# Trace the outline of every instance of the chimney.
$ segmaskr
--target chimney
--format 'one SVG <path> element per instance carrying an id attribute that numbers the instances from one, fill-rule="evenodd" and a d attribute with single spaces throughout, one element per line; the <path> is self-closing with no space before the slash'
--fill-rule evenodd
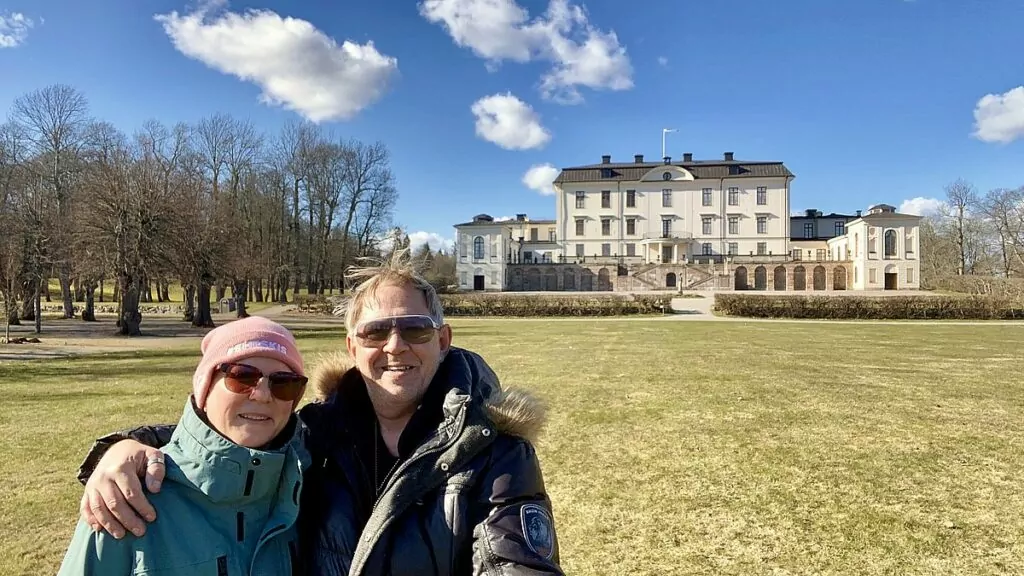
<path id="1" fill-rule="evenodd" d="M 667 156 L 663 157 L 664 164 L 666 165 L 670 164 L 671 160 L 671 158 L 670 156 Z"/>
<path id="2" fill-rule="evenodd" d="M 734 161 L 734 153 L 732 152 L 725 152 L 724 155 L 724 160 L 727 161 Z"/>
<path id="3" fill-rule="evenodd" d="M 521 213 L 516 215 L 516 220 L 520 222 L 525 221 L 527 216 L 525 213 Z"/>
<path id="4" fill-rule="evenodd" d="M 861 217 L 862 213 L 862 210 L 858 210 L 860 209 L 856 210 L 856 215 L 857 217 Z"/>
<path id="5" fill-rule="evenodd" d="M 815 209 L 806 209 L 805 212 L 805 216 L 811 218 L 815 217 L 817 210 Z"/>
<path id="6" fill-rule="evenodd" d="M 611 159 L 611 156 L 609 155 L 603 155 L 602 158 L 602 164 L 606 164 L 610 163 Z"/>
<path id="7" fill-rule="evenodd" d="M 693 154 L 688 152 L 683 154 L 683 161 L 686 162 L 692 162 L 693 160 Z"/>
<path id="8" fill-rule="evenodd" d="M 642 154 L 638 154 L 634 156 L 635 163 L 643 163 L 644 159 Z"/>

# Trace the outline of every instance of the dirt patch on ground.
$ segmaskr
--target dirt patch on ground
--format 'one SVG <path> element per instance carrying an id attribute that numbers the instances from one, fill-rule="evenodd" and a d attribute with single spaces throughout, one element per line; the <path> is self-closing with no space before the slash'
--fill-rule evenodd
<path id="1" fill-rule="evenodd" d="M 59 319 L 43 318 L 41 334 L 35 334 L 33 325 L 11 326 L 10 336 L 12 341 L 23 339 L 35 340 L 39 342 L 0 344 L 0 360 L 25 360 L 70 357 L 79 355 L 186 346 L 193 346 L 197 349 L 202 338 L 210 329 L 193 327 L 176 315 L 144 316 L 142 324 L 143 335 L 136 337 L 116 336 L 116 316 L 99 316 L 97 322 L 85 322 L 78 319 Z M 341 318 L 312 317 L 296 313 L 292 306 L 276 306 L 253 314 L 273 319 L 292 330 L 313 329 L 344 326 Z M 219 325 L 235 319 L 234 313 L 213 315 L 214 322 Z"/>

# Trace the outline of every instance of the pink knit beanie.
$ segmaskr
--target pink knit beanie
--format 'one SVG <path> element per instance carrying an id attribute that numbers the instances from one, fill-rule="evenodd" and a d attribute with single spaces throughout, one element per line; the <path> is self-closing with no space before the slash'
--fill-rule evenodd
<path id="1" fill-rule="evenodd" d="M 204 338 L 201 345 L 203 357 L 195 372 L 193 380 L 193 392 L 197 406 L 202 409 L 205 404 L 213 378 L 214 370 L 219 363 L 236 362 L 244 358 L 256 356 L 273 358 L 282 362 L 295 372 L 304 376 L 304 365 L 293 335 L 283 326 L 265 318 L 257 316 L 251 316 L 244 319 L 236 320 L 220 326 L 209 332 Z"/>

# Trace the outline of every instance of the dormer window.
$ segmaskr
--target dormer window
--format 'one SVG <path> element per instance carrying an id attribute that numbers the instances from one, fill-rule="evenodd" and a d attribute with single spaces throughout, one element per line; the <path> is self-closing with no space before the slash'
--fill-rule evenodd
<path id="1" fill-rule="evenodd" d="M 601 174 L 602 178 L 611 178 L 612 176 L 612 170 L 609 168 L 602 168 L 601 170 Z"/>

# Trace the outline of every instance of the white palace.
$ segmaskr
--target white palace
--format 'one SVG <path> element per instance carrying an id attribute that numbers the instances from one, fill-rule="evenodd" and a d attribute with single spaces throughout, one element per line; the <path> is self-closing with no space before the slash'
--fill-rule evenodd
<path id="1" fill-rule="evenodd" d="M 668 157 L 653 163 L 638 155 L 630 162 L 615 162 L 607 155 L 597 164 L 563 168 L 555 180 L 555 220 L 532 220 L 522 213 L 512 220 L 497 221 L 485 213 L 456 226 L 458 282 L 462 290 L 513 291 L 624 291 L 722 289 L 783 291 L 904 290 L 919 288 L 919 216 L 897 213 L 894 207 L 882 204 L 851 214 L 825 214 L 813 209 L 791 216 L 790 185 L 795 176 L 781 161 L 739 161 L 728 151 L 718 160 L 694 160 L 689 152 L 676 162 Z"/>

